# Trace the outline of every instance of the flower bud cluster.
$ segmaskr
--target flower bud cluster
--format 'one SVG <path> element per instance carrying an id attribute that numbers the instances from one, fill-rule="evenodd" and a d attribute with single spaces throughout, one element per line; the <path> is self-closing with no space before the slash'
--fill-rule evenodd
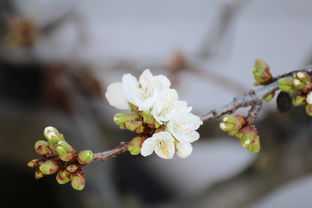
<path id="1" fill-rule="evenodd" d="M 35 178 L 39 179 L 47 175 L 51 175 L 56 173 L 56 179 L 59 184 L 65 184 L 71 181 L 71 186 L 76 190 L 82 190 L 85 186 L 85 178 L 82 166 L 89 164 L 93 161 L 93 155 L 92 151 L 88 150 L 80 151 L 78 154 L 76 151 L 65 139 L 63 135 L 59 133 L 57 129 L 53 127 L 46 127 L 44 131 L 44 135 L 47 141 L 41 140 L 37 141 L 34 146 L 37 153 L 44 157 L 41 159 L 34 159 L 30 161 L 27 165 L 32 168 L 36 168 L 35 173 Z"/>
<path id="2" fill-rule="evenodd" d="M 245 148 L 252 152 L 259 152 L 260 148 L 260 142 L 259 135 L 256 128 L 254 126 L 250 125 L 247 124 L 246 119 L 244 116 L 238 115 L 229 115 L 224 117 L 220 123 L 220 127 L 223 131 L 228 132 L 229 135 L 237 137 L 240 140 L 240 144 Z"/>
<path id="3" fill-rule="evenodd" d="M 284 92 L 286 92 L 290 94 L 294 94 L 292 102 L 293 106 L 305 106 L 306 112 L 309 116 L 312 116 L 312 86 L 311 77 L 308 73 L 303 71 L 300 71 L 293 74 L 292 77 L 287 77 L 279 79 L 278 84 L 279 82 L 279 89 Z"/>
<path id="4" fill-rule="evenodd" d="M 148 156 L 154 152 L 160 157 L 164 159 L 172 159 L 175 153 L 182 158 L 189 156 L 192 151 L 192 147 L 191 143 L 199 139 L 199 135 L 197 130 L 202 123 L 201 119 L 197 116 L 191 113 L 191 109 L 185 101 L 179 100 L 177 90 L 170 88 L 171 83 L 165 76 L 161 75 L 154 76 L 147 68 L 141 75 L 138 80 L 130 74 L 125 74 L 122 78 L 122 82 L 113 83 L 108 86 L 105 96 L 110 104 L 115 107 L 122 110 L 131 110 L 131 113 L 119 113 L 114 116 L 114 122 L 122 129 L 126 129 L 141 135 L 133 138 L 129 144 L 128 151 L 133 155 L 137 155 L 141 153 L 142 156 Z"/>

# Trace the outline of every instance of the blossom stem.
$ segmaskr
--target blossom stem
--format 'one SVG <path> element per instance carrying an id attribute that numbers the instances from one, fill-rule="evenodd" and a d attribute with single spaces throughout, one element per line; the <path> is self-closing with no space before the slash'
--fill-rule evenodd
<path id="1" fill-rule="evenodd" d="M 113 157 L 122 153 L 126 151 L 128 147 L 128 142 L 121 142 L 118 146 L 110 150 L 102 152 L 96 153 L 94 153 L 94 158 L 92 159 L 99 161 L 104 161 L 109 158 Z"/>

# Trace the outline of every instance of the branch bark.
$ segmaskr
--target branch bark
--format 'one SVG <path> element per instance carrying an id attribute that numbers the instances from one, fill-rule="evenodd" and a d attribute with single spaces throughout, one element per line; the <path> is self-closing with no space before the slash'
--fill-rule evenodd
<path id="1" fill-rule="evenodd" d="M 94 160 L 100 161 L 104 161 L 109 158 L 113 157 L 122 153 L 126 151 L 128 147 L 128 142 L 121 142 L 120 145 L 113 149 L 107 151 L 96 153 L 94 155 Z"/>

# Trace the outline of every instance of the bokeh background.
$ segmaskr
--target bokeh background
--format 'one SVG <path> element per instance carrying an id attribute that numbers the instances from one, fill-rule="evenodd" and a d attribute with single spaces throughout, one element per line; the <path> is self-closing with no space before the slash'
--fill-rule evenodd
<path id="1" fill-rule="evenodd" d="M 276 112 L 275 100 L 264 106 L 257 124 L 261 135 L 262 149 L 259 154 L 253 154 L 241 147 L 236 139 L 228 137 L 218 129 L 217 121 L 206 122 L 200 129 L 201 139 L 194 144 L 193 154 L 186 159 L 163 160 L 154 155 L 146 158 L 125 153 L 105 162 L 95 162 L 86 168 L 87 185 L 84 191 L 78 192 L 71 189 L 70 185 L 59 186 L 52 175 L 38 181 L 33 178 L 33 170 L 26 167 L 28 160 L 37 157 L 33 148 L 35 141 L 43 138 L 43 128 L 51 124 L 59 129 L 77 150 L 91 149 L 95 152 L 103 151 L 117 146 L 120 141 L 129 140 L 133 135 L 121 130 L 113 123 L 112 118 L 118 111 L 109 105 L 103 96 L 109 83 L 119 81 L 124 73 L 131 73 L 137 76 L 147 67 L 155 74 L 166 74 L 171 80 L 181 98 L 188 101 L 197 115 L 229 102 L 235 96 L 245 92 L 252 87 L 253 79 L 251 72 L 255 58 L 262 58 L 268 62 L 274 75 L 278 75 L 312 63 L 312 0 L 274 0 L 270 1 L 256 0 L 170 0 L 147 1 L 139 0 L 123 1 L 117 0 L 0 0 L 0 149 L 1 207 L 67 207 L 88 208 L 151 207 L 272 208 L 311 208 L 312 178 L 312 121 L 300 107 L 283 114 Z"/>

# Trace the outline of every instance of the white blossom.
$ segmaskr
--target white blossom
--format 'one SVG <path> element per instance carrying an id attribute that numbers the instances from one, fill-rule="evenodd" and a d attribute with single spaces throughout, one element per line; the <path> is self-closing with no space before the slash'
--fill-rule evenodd
<path id="1" fill-rule="evenodd" d="M 178 93 L 173 89 L 167 89 L 157 93 L 159 95 L 156 98 L 155 103 L 151 112 L 151 113 L 156 120 L 161 124 L 164 124 L 162 123 L 170 120 L 178 114 L 184 111 L 191 111 L 191 107 L 187 107 L 187 102 L 178 100 Z"/>
<path id="2" fill-rule="evenodd" d="M 311 90 L 308 94 L 306 99 L 307 103 L 311 105 L 312 103 L 312 92 Z"/>
<path id="3" fill-rule="evenodd" d="M 108 100 L 109 104 L 117 108 L 117 109 L 126 110 L 130 109 L 128 103 L 127 99 L 123 91 L 122 83 L 120 82 L 116 82 L 111 84 L 107 87 L 107 90 L 105 94 L 106 99 Z"/>
<path id="4" fill-rule="evenodd" d="M 141 150 L 141 154 L 142 156 L 146 156 L 150 155 L 155 151 L 156 154 L 160 157 L 164 159 L 172 159 L 174 155 L 175 151 L 174 139 L 170 133 L 168 132 L 157 132 L 159 133 L 154 133 L 153 136 L 145 140 L 142 145 Z"/>
<path id="5" fill-rule="evenodd" d="M 175 144 L 176 150 L 177 155 L 181 158 L 185 158 L 189 156 L 192 152 L 193 149 L 191 143 L 187 142 L 178 142 Z"/>
<path id="6" fill-rule="evenodd" d="M 149 69 L 146 69 L 141 75 L 138 81 L 135 77 L 130 74 L 125 74 L 122 79 L 122 83 L 123 91 L 128 101 L 138 107 L 139 111 L 149 111 L 154 104 L 156 98 L 157 92 L 161 91 L 170 87 L 170 82 L 164 75 L 153 76 Z"/>
<path id="7" fill-rule="evenodd" d="M 141 153 L 144 157 L 150 155 L 154 152 L 160 157 L 164 159 L 172 159 L 176 151 L 179 157 L 184 158 L 190 155 L 193 149 L 191 143 L 199 139 L 199 133 L 196 131 L 199 127 L 203 123 L 199 117 L 191 113 L 192 108 L 188 106 L 187 101 L 181 101 L 176 90 L 170 88 L 170 82 L 165 76 L 161 75 L 153 76 L 149 69 L 147 69 L 140 75 L 139 80 L 130 74 L 125 74 L 122 78 L 122 82 L 118 82 L 110 84 L 105 95 L 109 103 L 116 108 L 124 110 L 129 109 L 129 103 L 135 105 L 139 111 L 143 111 L 154 118 L 161 126 L 165 130 L 153 134 L 143 142 L 141 149 Z"/>
<path id="8" fill-rule="evenodd" d="M 199 117 L 189 112 L 183 112 L 185 113 L 177 114 L 172 120 L 171 119 L 167 125 L 167 129 L 178 141 L 183 142 L 193 142 L 199 139 L 200 136 L 198 132 L 196 131 L 203 122 L 202 121 Z"/>

